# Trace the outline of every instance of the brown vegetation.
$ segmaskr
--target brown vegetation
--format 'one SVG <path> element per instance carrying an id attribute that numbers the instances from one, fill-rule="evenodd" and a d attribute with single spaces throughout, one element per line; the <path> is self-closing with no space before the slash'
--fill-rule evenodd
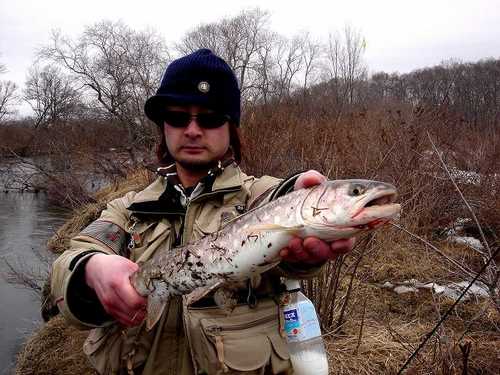
<path id="1" fill-rule="evenodd" d="M 86 332 L 80 331 L 68 325 L 60 316 L 53 319 L 41 328 L 26 342 L 24 350 L 18 355 L 16 370 L 16 375 L 27 375 L 31 374 L 44 375 L 63 375 L 72 374 L 93 375 L 97 374 L 89 365 L 81 349 L 86 336 Z"/>
<path id="2" fill-rule="evenodd" d="M 32 129 L 17 125 L 0 127 L 0 155 L 4 161 L 0 168 L 2 175 L 3 189 L 16 189 L 36 192 L 42 190 L 47 192 L 49 200 L 60 206 L 74 209 L 86 204 L 97 202 L 93 194 L 103 186 L 112 185 L 127 176 L 139 163 L 148 164 L 153 157 L 152 153 L 148 159 L 140 157 L 141 148 L 135 150 L 121 142 L 127 135 L 126 130 L 117 123 L 89 122 L 82 121 L 43 129 Z"/>
<path id="3" fill-rule="evenodd" d="M 433 150 L 429 137 L 435 142 L 448 167 L 465 168 L 464 161 L 473 162 L 463 156 L 479 146 L 485 159 L 474 162 L 483 177 L 480 183 L 474 184 L 461 177 L 456 180 L 479 219 L 491 248 L 498 248 L 499 212 L 499 198 L 493 193 L 498 187 L 498 178 L 490 177 L 500 169 L 495 154 L 498 148 L 499 136 L 488 128 L 467 125 L 453 126 L 448 117 L 440 117 L 439 111 L 402 111 L 398 122 L 392 121 L 392 113 L 380 110 L 365 111 L 362 115 L 353 113 L 336 122 L 308 113 L 299 103 L 287 104 L 247 112 L 242 130 L 245 147 L 244 169 L 256 175 L 266 173 L 282 176 L 301 169 L 316 168 L 334 179 L 363 177 L 392 182 L 398 187 L 403 210 L 400 225 L 431 242 L 442 254 L 394 227 L 384 228 L 371 238 L 359 239 L 359 245 L 352 254 L 329 265 L 321 277 L 305 285 L 305 290 L 316 300 L 326 336 L 333 374 L 368 374 L 395 373 L 454 301 L 425 291 L 400 295 L 379 287 L 385 281 L 399 282 L 413 278 L 423 282 L 448 282 L 471 279 L 460 266 L 474 274 L 485 261 L 485 256 L 465 246 L 447 243 L 443 233 L 458 217 L 471 217 L 469 212 L 447 176 Z M 500 314 L 493 298 L 461 302 L 409 367 L 408 374 L 462 374 L 467 373 L 496 374 L 499 370 L 500 340 L 499 336 Z M 69 238 L 96 217 L 107 201 L 130 190 L 143 188 L 153 176 L 145 171 L 129 176 L 127 182 L 113 185 L 94 197 L 96 202 L 79 210 L 51 241 L 50 247 L 58 252 L 66 248 Z M 19 359 L 18 374 L 27 374 L 29 353 L 37 351 L 40 341 L 30 341 Z M 81 371 L 83 357 L 73 357 L 75 367 L 73 371 Z M 79 351 L 80 340 L 72 347 L 53 349 L 74 352 Z M 464 229 L 470 234 L 477 235 L 477 228 L 472 224 Z M 469 347 L 470 354 L 464 355 L 461 348 Z M 50 322 L 42 331 L 53 329 Z M 335 295 L 324 292 L 335 289 Z M 58 321 L 59 330 L 65 324 Z"/>
<path id="4" fill-rule="evenodd" d="M 55 234 L 48 242 L 48 249 L 57 254 L 61 253 L 68 248 L 70 239 L 80 232 L 84 228 L 99 217 L 101 211 L 106 207 L 106 203 L 113 199 L 120 197 L 131 191 L 139 191 L 145 188 L 152 180 L 153 174 L 147 170 L 139 170 L 128 175 L 127 178 L 110 185 L 95 194 L 95 203 L 85 205 L 75 210 L 72 216 Z"/>
<path id="5" fill-rule="evenodd" d="M 247 113 L 249 126 L 242 128 L 245 135 L 245 166 L 259 175 L 265 172 L 284 176 L 296 170 L 312 168 L 318 169 L 333 179 L 362 177 L 391 182 L 398 187 L 403 210 L 400 225 L 430 241 L 439 249 L 440 253 L 395 228 L 388 228 L 379 232 L 369 241 L 364 243 L 347 258 L 330 264 L 323 276 L 305 286 L 318 305 L 325 329 L 333 333 L 329 345 L 333 374 L 365 374 L 395 373 L 451 304 L 451 300 L 434 296 L 429 291 L 399 295 L 376 286 L 386 281 L 401 281 L 413 278 L 423 282 L 436 282 L 470 280 L 491 255 L 492 251 L 481 252 L 445 242 L 444 232 L 459 218 L 472 218 L 471 214 L 450 180 L 433 147 L 432 141 L 465 196 L 486 232 L 490 249 L 497 249 L 500 244 L 496 235 L 500 229 L 499 197 L 495 192 L 499 185 L 500 160 L 498 154 L 500 135 L 494 126 L 479 126 L 457 121 L 455 115 L 444 109 L 429 107 L 416 110 L 404 107 L 395 111 L 386 107 L 352 112 L 335 121 L 329 116 L 323 116 L 301 100 L 263 110 Z M 498 270 L 495 264 L 480 279 L 490 285 L 490 299 L 478 303 L 471 301 L 460 304 L 413 363 L 408 373 L 461 374 L 465 372 L 494 374 L 498 372 L 500 309 L 498 303 Z M 463 369 L 462 345 L 472 342 L 467 368 Z M 464 229 L 463 234 L 479 237 L 477 227 L 472 221 Z M 331 292 L 337 284 L 339 290 Z M 469 172 L 460 174 L 458 170 Z"/>
<path id="6" fill-rule="evenodd" d="M 321 276 L 303 285 L 316 302 L 322 321 L 331 362 L 332 374 L 394 374 L 454 302 L 427 290 L 400 295 L 379 287 L 384 281 L 399 282 L 413 278 L 423 282 L 470 281 L 500 246 L 500 199 L 498 194 L 500 182 L 500 90 L 500 60 L 489 59 L 475 63 L 450 62 L 402 75 L 379 73 L 368 78 L 362 59 L 364 40 L 353 28 L 346 28 L 343 34 L 330 35 L 327 43 L 315 42 L 306 34 L 287 39 L 270 30 L 267 13 L 257 10 L 192 29 L 175 48 L 183 53 L 208 46 L 224 57 L 235 70 L 243 91 L 244 107 L 241 130 L 243 138 L 243 169 L 257 176 L 267 174 L 283 177 L 300 170 L 317 169 L 332 179 L 351 178 L 375 179 L 392 183 L 398 188 L 403 212 L 399 226 L 411 233 L 390 226 L 367 238 L 358 238 L 358 246 L 352 253 L 329 264 Z M 50 155 L 53 167 L 38 166 L 46 187 L 57 200 L 77 209 L 74 216 L 49 243 L 52 250 L 58 253 L 67 247 L 69 238 L 97 216 L 108 200 L 146 185 L 152 177 L 148 172 L 132 172 L 143 167 L 153 153 L 154 131 L 142 114 L 142 103 L 153 90 L 159 62 L 167 59 L 155 34 L 138 34 L 124 25 L 103 22 L 87 28 L 79 40 L 72 41 L 56 33 L 41 54 L 49 63 L 57 64 L 85 87 L 82 95 L 89 111 L 57 117 L 66 120 L 33 129 L 0 126 L 3 155 L 14 152 L 20 156 Z M 489 298 L 461 302 L 411 364 L 406 374 L 498 374 L 500 370 L 500 291 L 498 257 L 479 278 L 488 286 Z M 57 317 L 45 326 L 27 344 L 19 359 L 17 374 L 42 373 L 40 368 L 68 373 L 88 371 L 80 349 L 83 335 L 76 335 Z M 459 218 L 467 219 L 460 233 L 481 239 L 484 249 L 476 250 L 446 241 L 446 233 Z M 102 173 L 113 186 L 95 196 L 82 187 L 82 175 L 76 172 Z M 79 59 L 78 48 L 92 55 L 97 66 L 89 66 L 89 61 Z M 128 40 L 141 40 L 137 50 L 130 50 Z M 102 49 L 95 51 L 84 41 L 92 41 Z M 70 331 L 73 342 L 60 339 Z M 113 39 L 112 46 L 102 42 Z"/>
<path id="7" fill-rule="evenodd" d="M 51 125 L 41 128 L 32 128 L 28 122 L 12 122 L 4 124 L 0 127 L 0 157 L 13 157 L 13 152 L 21 157 L 54 156 L 64 154 L 71 156 L 77 153 L 102 153 L 107 151 L 111 148 L 117 148 L 123 151 L 124 147 L 122 140 L 127 133 L 119 123 L 101 120 L 96 118 L 88 120 L 84 119 L 63 124 Z"/>

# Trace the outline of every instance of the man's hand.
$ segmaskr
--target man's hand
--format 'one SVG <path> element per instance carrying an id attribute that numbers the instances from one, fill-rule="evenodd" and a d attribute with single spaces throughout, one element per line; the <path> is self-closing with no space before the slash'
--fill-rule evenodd
<path id="1" fill-rule="evenodd" d="M 346 253 L 353 249 L 355 238 L 337 240 L 330 243 L 321 240 L 315 237 L 308 237 L 303 240 L 300 238 L 293 238 L 288 244 L 288 246 L 280 250 L 280 255 L 284 261 L 292 263 L 301 263 L 311 265 L 318 265 L 324 263 L 325 261 L 334 259 L 338 256 Z M 326 177 L 314 170 L 310 170 L 300 175 L 295 182 L 294 189 L 296 190 L 320 184 L 326 180 Z"/>
<path id="2" fill-rule="evenodd" d="M 98 298 L 107 313 L 112 316 L 125 326 L 134 326 L 140 324 L 145 316 L 146 310 L 145 308 L 147 300 L 138 294 L 132 285 L 129 278 L 138 269 L 138 265 L 130 260 L 124 257 L 116 255 L 96 254 L 90 258 L 85 266 L 85 280 L 88 286 L 95 290 Z"/>

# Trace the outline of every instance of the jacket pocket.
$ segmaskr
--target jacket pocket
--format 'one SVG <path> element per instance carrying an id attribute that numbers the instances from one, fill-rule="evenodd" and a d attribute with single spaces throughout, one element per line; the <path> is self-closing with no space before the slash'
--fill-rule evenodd
<path id="1" fill-rule="evenodd" d="M 193 239 L 196 240 L 201 238 L 205 236 L 213 234 L 221 229 L 220 218 L 216 216 L 209 220 L 201 218 L 197 218 L 194 222 L 193 227 Z"/>
<path id="2" fill-rule="evenodd" d="M 246 305 L 237 306 L 233 312 L 226 316 L 221 316 L 219 308 L 199 309 L 191 309 L 187 314 L 192 316 L 187 319 L 191 322 L 189 337 L 194 361 L 199 373 L 218 374 L 263 374 L 266 368 L 273 374 L 285 373 L 291 369 L 288 350 L 285 339 L 280 335 L 280 330 L 278 306 L 271 300 L 261 302 L 257 308 L 251 309 Z M 193 325 L 193 316 L 197 316 L 196 321 Z"/>
<path id="3" fill-rule="evenodd" d="M 152 334 L 146 332 L 142 325 L 137 327 L 126 329 L 115 324 L 109 326 L 96 328 L 90 331 L 89 335 L 83 345 L 83 350 L 90 362 L 99 374 L 110 375 L 120 374 L 125 369 L 131 370 L 143 364 L 146 360 L 152 344 L 153 338 Z"/>
<path id="4" fill-rule="evenodd" d="M 130 256 L 131 260 L 135 261 L 148 259 L 156 250 L 160 244 L 167 240 L 167 239 L 170 234 L 171 226 L 167 222 L 159 221 L 161 222 L 145 223 L 139 223 L 131 230 L 129 246 Z"/>
<path id="5" fill-rule="evenodd" d="M 86 354 L 89 361 L 99 374 L 118 374 L 120 369 L 121 362 L 120 357 L 122 350 L 122 343 L 120 339 L 120 331 L 117 325 L 110 326 L 92 329 L 84 343 L 83 348 L 83 352 Z"/>

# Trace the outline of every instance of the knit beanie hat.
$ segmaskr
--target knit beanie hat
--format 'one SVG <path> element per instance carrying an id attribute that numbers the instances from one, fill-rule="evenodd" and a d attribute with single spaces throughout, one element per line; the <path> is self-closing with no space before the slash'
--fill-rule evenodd
<path id="1" fill-rule="evenodd" d="M 229 65 L 221 58 L 208 49 L 200 49 L 192 53 L 171 62 L 164 73 L 160 86 L 155 95 L 149 98 L 145 104 L 145 113 L 148 118 L 160 126 L 163 125 L 162 113 L 167 105 L 199 105 L 230 116 L 232 122 L 238 127 L 240 120 L 240 92 L 235 75 Z"/>

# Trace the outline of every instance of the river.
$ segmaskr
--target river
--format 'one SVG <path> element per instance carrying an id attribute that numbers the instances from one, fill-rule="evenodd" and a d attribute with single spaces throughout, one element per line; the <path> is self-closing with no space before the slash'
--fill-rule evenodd
<path id="1" fill-rule="evenodd" d="M 0 190 L 0 196 L 0 313 L 0 375 L 8 374 L 12 371 L 16 355 L 22 344 L 29 336 L 42 322 L 40 314 L 40 297 L 31 289 L 7 281 L 6 277 L 9 272 L 6 262 L 12 265 L 17 271 L 30 273 L 36 276 L 46 275 L 52 254 L 46 250 L 46 242 L 64 221 L 67 215 L 66 211 L 50 205 L 44 193 L 22 193 L 14 191 Z"/>

